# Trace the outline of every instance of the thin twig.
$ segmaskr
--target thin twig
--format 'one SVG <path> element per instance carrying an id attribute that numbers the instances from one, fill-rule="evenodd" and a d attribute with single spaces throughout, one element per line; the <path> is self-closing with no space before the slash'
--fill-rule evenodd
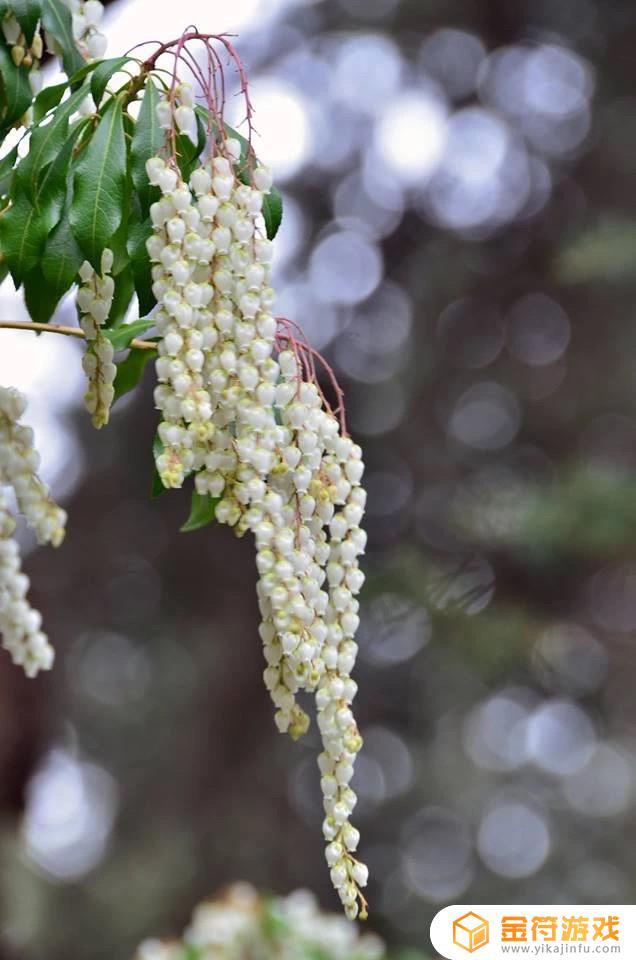
<path id="1" fill-rule="evenodd" d="M 14 329 L 18 330 L 22 329 L 40 332 L 47 332 L 81 338 L 85 338 L 85 334 L 80 328 L 51 324 L 33 322 L 11 321 L 0 321 L 0 329 Z M 156 349 L 156 343 L 152 341 L 133 339 L 128 346 L 135 349 Z"/>

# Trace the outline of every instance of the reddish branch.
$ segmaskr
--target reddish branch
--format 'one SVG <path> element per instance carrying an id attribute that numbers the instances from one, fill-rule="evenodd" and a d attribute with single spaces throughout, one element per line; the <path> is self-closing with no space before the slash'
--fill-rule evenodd
<path id="1" fill-rule="evenodd" d="M 233 66 L 240 83 L 239 94 L 244 98 L 245 116 L 243 122 L 247 124 L 247 162 L 251 169 L 253 162 L 253 111 L 246 69 L 228 34 L 209 34 L 198 31 L 195 26 L 188 26 L 179 38 L 166 42 L 150 41 L 132 48 L 130 52 L 147 43 L 157 44 L 157 48 L 141 65 L 141 74 L 145 75 L 155 69 L 160 58 L 167 53 L 172 55 L 171 83 L 168 96 L 170 103 L 174 107 L 177 89 L 179 64 L 185 64 L 200 87 L 208 110 L 208 134 L 213 148 L 223 152 L 224 116 L 227 99 L 225 68 L 222 57 L 217 48 L 219 44 L 227 55 L 227 66 Z M 191 42 L 203 43 L 207 61 L 204 67 L 188 47 Z M 173 158 L 176 159 L 176 132 L 173 121 L 170 138 Z M 217 138 L 212 137 L 213 126 L 218 131 Z"/>
<path id="2" fill-rule="evenodd" d="M 279 349 L 287 348 L 293 351 L 299 368 L 299 384 L 302 380 L 315 384 L 325 407 L 331 415 L 339 419 L 342 435 L 347 437 L 346 419 L 344 401 L 344 393 L 331 366 L 323 356 L 309 344 L 303 331 L 299 324 L 284 317 L 276 317 L 278 328 L 276 335 L 276 339 Z M 326 374 L 337 400 L 337 405 L 333 408 L 328 400 L 320 384 L 316 368 L 316 360 Z"/>

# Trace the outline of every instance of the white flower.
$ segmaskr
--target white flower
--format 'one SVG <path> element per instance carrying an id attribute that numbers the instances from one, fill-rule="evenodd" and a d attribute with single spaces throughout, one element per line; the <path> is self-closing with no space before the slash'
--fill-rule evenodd
<path id="1" fill-rule="evenodd" d="M 175 109 L 175 121 L 178 128 L 181 132 L 190 136 L 194 134 L 196 130 L 196 118 L 192 106 L 181 105 Z"/>
<path id="2" fill-rule="evenodd" d="M 98 31 L 97 27 L 101 21 L 104 12 L 102 3 L 98 0 L 62 0 L 72 13 L 72 25 L 73 35 L 81 50 L 92 59 L 102 58 L 106 50 L 107 44 L 106 37 Z M 49 43 L 47 38 L 47 46 L 52 49 Z"/>
<path id="3" fill-rule="evenodd" d="M 14 14 L 10 10 L 2 19 L 2 29 L 5 39 L 10 46 L 17 44 L 22 33 L 22 29 Z"/>
<path id="4" fill-rule="evenodd" d="M 41 543 L 49 542 L 56 546 L 60 544 L 64 536 L 66 514 L 51 498 L 48 489 L 36 474 L 39 458 L 34 448 L 32 431 L 18 422 L 25 408 L 25 398 L 14 389 L 0 388 L 0 632 L 3 646 L 7 649 L 15 663 L 22 666 L 28 676 L 32 677 L 41 669 L 49 669 L 53 664 L 54 652 L 41 628 L 41 615 L 31 608 L 26 598 L 29 585 L 28 579 L 21 571 L 18 545 L 12 538 L 15 522 L 11 514 L 5 490 L 6 485 L 13 487 L 18 506 Z"/>
<path id="5" fill-rule="evenodd" d="M 102 18 L 104 10 L 102 3 L 98 0 L 87 0 L 83 5 L 83 14 L 87 25 L 94 27 L 98 25 Z"/>
<path id="6" fill-rule="evenodd" d="M 98 429 L 108 423 L 111 403 L 114 397 L 114 389 L 112 385 L 115 378 L 116 368 L 113 362 L 114 351 L 110 342 L 103 334 L 100 328 L 109 316 L 115 288 L 113 279 L 108 273 L 112 269 L 114 257 L 111 249 L 104 249 L 101 259 L 101 275 L 97 274 L 89 262 L 85 260 L 80 268 L 79 275 L 82 284 L 77 292 L 77 302 L 80 313 L 80 323 L 86 339 L 86 352 L 83 362 L 83 367 L 88 379 L 88 384 L 84 399 L 85 407 L 92 416 L 93 425 Z"/>
<path id="7" fill-rule="evenodd" d="M 92 59 L 99 59 L 103 57 L 107 48 L 107 40 L 105 35 L 93 30 L 86 39 L 85 43 L 88 55 Z"/>

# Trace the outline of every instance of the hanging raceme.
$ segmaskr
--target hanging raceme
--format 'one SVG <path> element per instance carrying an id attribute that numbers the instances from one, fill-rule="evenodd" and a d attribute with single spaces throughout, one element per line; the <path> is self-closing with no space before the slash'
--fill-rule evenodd
<path id="1" fill-rule="evenodd" d="M 215 520 L 255 539 L 266 686 L 274 703 L 276 727 L 296 739 L 306 732 L 310 722 L 297 697 L 303 691 L 314 695 L 322 747 L 319 762 L 325 815 L 323 830 L 330 873 L 348 917 L 366 916 L 367 868 L 354 857 L 360 834 L 349 821 L 357 800 L 351 785 L 355 759 L 362 743 L 351 708 L 357 687 L 351 675 L 357 653 L 358 599 L 364 578 L 358 564 L 367 540 L 361 525 L 365 504 L 362 452 L 347 433 L 342 394 L 329 366 L 307 342 L 297 323 L 273 315 L 275 295 L 270 283 L 272 245 L 283 211 L 269 171 L 257 161 L 252 142 L 252 108 L 245 69 L 229 38 L 187 30 L 179 39 L 157 46 L 145 60 L 132 55 L 84 62 L 102 46 L 95 39 L 99 3 L 31 0 L 41 13 L 33 28 L 21 19 L 22 5 L 4 4 L 22 31 L 11 27 L 2 66 L 4 84 L 0 96 L 0 131 L 5 137 L 15 127 L 29 147 L 11 150 L 0 163 L 2 268 L 23 291 L 32 322 L 23 326 L 85 337 L 86 405 L 97 428 L 107 425 L 112 402 L 139 382 L 149 359 L 155 359 L 155 404 L 160 416 L 153 447 L 156 469 L 152 495 L 191 483 L 192 509 L 183 530 L 195 530 Z M 41 21 L 62 59 L 69 79 L 12 109 L 6 92 L 26 83 L 32 67 L 9 53 L 9 46 L 35 33 Z M 61 328 L 49 323 L 62 296 L 75 288 L 79 327 Z M 245 137 L 227 125 L 223 113 L 235 81 L 245 108 Z M 24 628 L 24 645 L 37 645 L 23 590 L 20 611 L 32 627 Z M 5 579 L 20 577 L 9 547 Z M 15 596 L 8 587 L 0 611 Z M 142 317 L 130 319 L 135 303 Z"/>
<path id="2" fill-rule="evenodd" d="M 59 546 L 63 539 L 67 514 L 51 499 L 48 489 L 35 473 L 40 463 L 33 445 L 32 430 L 19 422 L 27 403 L 17 390 L 0 387 L 0 631 L 2 642 L 16 664 L 22 666 L 28 676 L 33 677 L 42 669 L 50 669 L 55 655 L 45 634 L 40 630 L 41 620 L 39 613 L 31 608 L 26 598 L 29 585 L 28 579 L 21 571 L 18 545 L 12 538 L 15 522 L 7 495 L 7 487 L 12 489 L 18 507 L 40 542 Z"/>

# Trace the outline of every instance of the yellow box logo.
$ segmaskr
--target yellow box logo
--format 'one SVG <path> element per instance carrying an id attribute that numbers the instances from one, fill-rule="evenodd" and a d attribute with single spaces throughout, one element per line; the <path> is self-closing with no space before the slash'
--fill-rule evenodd
<path id="1" fill-rule="evenodd" d="M 472 911 L 470 911 L 453 922 L 453 943 L 471 953 L 472 953 L 489 943 L 489 924 L 487 920 Z"/>

